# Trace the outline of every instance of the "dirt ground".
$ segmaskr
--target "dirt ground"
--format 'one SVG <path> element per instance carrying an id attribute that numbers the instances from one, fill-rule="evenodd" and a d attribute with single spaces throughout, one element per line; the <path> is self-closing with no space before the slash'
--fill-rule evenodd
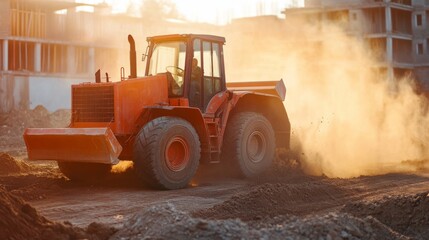
<path id="1" fill-rule="evenodd" d="M 83 239 L 140 239 L 144 238 L 181 239 L 197 238 L 202 239 L 359 239 L 429 239 L 429 171 L 425 168 L 419 168 L 419 172 L 408 173 L 395 173 L 377 176 L 366 176 L 350 179 L 334 179 L 304 175 L 294 162 L 290 162 L 281 154 L 277 157 L 275 168 L 258 179 L 248 180 L 234 178 L 225 174 L 221 165 L 203 165 L 192 183 L 187 189 L 168 191 L 154 191 L 139 183 L 133 173 L 132 164 L 127 162 L 115 167 L 113 173 L 101 183 L 92 185 L 82 185 L 71 182 L 61 174 L 55 162 L 31 162 L 26 160 L 25 148 L 20 137 L 24 128 L 37 125 L 40 117 L 49 120 L 49 126 L 67 126 L 68 112 L 52 114 L 40 108 L 24 115 L 32 114 L 37 117 L 19 122 L 17 117 L 0 117 L 0 215 L 0 239 Z"/>

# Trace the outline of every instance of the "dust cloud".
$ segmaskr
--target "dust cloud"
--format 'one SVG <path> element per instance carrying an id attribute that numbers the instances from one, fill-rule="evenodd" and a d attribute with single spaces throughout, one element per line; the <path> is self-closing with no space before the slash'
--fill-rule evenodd
<path id="1" fill-rule="evenodd" d="M 238 19 L 225 26 L 217 27 L 195 24 L 169 28 L 163 34 L 175 31 L 220 35 L 226 37 L 225 60 L 227 81 L 254 81 L 273 80 L 283 78 L 288 91 L 285 103 L 292 126 L 292 151 L 298 151 L 305 170 L 311 174 L 345 178 L 363 175 L 373 175 L 394 172 L 415 171 L 413 164 L 402 164 L 429 158 L 429 119 L 427 111 L 427 99 L 415 93 L 414 79 L 408 78 L 390 80 L 378 61 L 381 49 L 373 49 L 362 39 L 351 35 L 339 24 L 306 22 L 290 19 L 279 19 L 274 16 L 261 17 Z M 148 35 L 159 34 L 155 31 L 148 31 Z"/>
<path id="2" fill-rule="evenodd" d="M 116 174 L 123 173 L 127 171 L 132 168 L 133 168 L 133 162 L 131 161 L 120 161 L 119 163 L 113 166 L 111 172 Z"/>
<path id="3" fill-rule="evenodd" d="M 324 174 L 330 177 L 350 177 L 414 170 L 412 164 L 405 165 L 401 162 L 426 159 L 429 155 L 429 140 L 427 102 L 424 97 L 415 94 L 413 80 L 409 78 L 390 80 L 386 77 L 386 72 L 379 70 L 381 66 L 377 59 L 381 50 L 370 48 L 362 38 L 348 35 L 347 31 L 342 29 L 341 23 L 336 25 L 319 21 L 307 22 L 286 18 L 286 20 L 271 16 L 237 19 L 224 26 L 173 21 L 167 21 L 162 2 L 150 9 L 159 14 L 160 18 L 147 17 L 127 29 L 111 26 L 108 39 L 116 39 L 124 50 L 120 55 L 122 60 L 116 62 L 118 66 L 108 71 L 113 73 L 123 65 L 128 70 L 128 43 L 124 40 L 129 32 L 137 39 L 140 57 L 146 46 L 144 40 L 146 36 L 176 33 L 200 33 L 226 36 L 225 59 L 227 81 L 254 81 L 273 80 L 283 78 L 288 90 L 285 103 L 292 125 L 293 150 L 298 151 L 306 171 L 316 175 Z M 139 75 L 143 75 L 144 63 L 139 62 Z"/>
<path id="4" fill-rule="evenodd" d="M 230 71 L 248 66 L 258 65 L 263 68 L 254 68 L 247 78 L 264 80 L 264 76 L 276 75 L 284 78 L 288 90 L 285 103 L 292 125 L 292 138 L 295 143 L 292 150 L 298 150 L 305 169 L 308 173 L 343 178 L 412 170 L 401 163 L 405 161 L 423 159 L 429 157 L 429 122 L 426 99 L 416 94 L 412 78 L 389 80 L 386 73 L 379 70 L 374 49 L 370 49 L 364 40 L 348 35 L 340 26 L 324 23 L 319 25 L 302 22 L 290 22 L 281 26 L 283 33 L 272 34 L 256 33 L 258 40 L 252 40 L 251 57 L 241 52 L 238 58 L 234 56 L 236 65 Z M 267 31 L 267 25 L 262 26 L 254 23 L 253 27 Z M 263 65 L 257 60 L 257 56 L 270 64 Z M 229 38 L 229 42 L 238 40 Z M 253 62 L 247 59 L 256 58 Z M 237 54 L 232 50 L 231 55 Z"/>

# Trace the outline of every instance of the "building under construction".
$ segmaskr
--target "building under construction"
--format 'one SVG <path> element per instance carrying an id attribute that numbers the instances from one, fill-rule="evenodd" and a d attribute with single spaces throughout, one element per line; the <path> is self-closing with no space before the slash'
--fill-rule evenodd
<path id="1" fill-rule="evenodd" d="M 119 50 L 114 47 L 113 41 L 105 41 L 111 36 L 105 37 L 104 33 L 109 31 L 107 17 L 103 18 L 103 5 L 94 6 L 76 3 L 70 0 L 54 1 L 42 0 L 38 1 L 24 0 L 1 0 L 0 5 L 0 93 L 0 112 L 7 112 L 13 109 L 22 109 L 33 108 L 38 105 L 42 105 L 51 111 L 58 109 L 70 107 L 70 85 L 75 83 L 86 82 L 91 80 L 96 69 L 110 70 L 117 66 Z M 115 24 L 122 24 L 116 17 Z"/>
<path id="2" fill-rule="evenodd" d="M 93 81 L 95 71 L 101 68 L 103 81 L 107 81 L 104 72 L 108 72 L 111 80 L 120 80 L 120 67 L 128 68 L 128 48 L 127 35 L 131 33 L 137 39 L 138 55 L 142 54 L 146 46 L 145 40 L 146 34 L 153 35 L 186 32 L 204 31 L 206 33 L 232 33 L 248 31 L 254 32 L 254 25 L 245 25 L 257 21 L 261 25 L 266 24 L 277 27 L 257 30 L 270 35 L 267 29 L 274 31 L 288 31 L 284 24 L 291 18 L 301 18 L 323 30 L 326 22 L 331 22 L 344 28 L 348 34 L 361 38 L 367 43 L 368 47 L 378 60 L 377 70 L 391 79 L 411 74 L 429 89 L 429 0 L 307 0 L 304 8 L 289 8 L 284 11 L 286 17 L 285 21 L 273 16 L 250 18 L 235 21 L 227 26 L 221 27 L 216 25 L 191 23 L 184 21 L 169 21 L 167 16 L 160 16 L 152 11 L 150 16 L 134 17 L 112 14 L 110 7 L 105 4 L 92 5 L 77 3 L 73 0 L 1 0 L 0 8 L 0 112 L 8 112 L 14 109 L 27 109 L 42 105 L 51 111 L 63 108 L 70 108 L 70 84 Z M 322 43 L 327 39 L 318 39 L 316 35 L 314 40 Z M 139 75 L 143 74 L 143 68 L 138 67 Z M 261 63 L 259 55 L 255 61 Z"/>
<path id="3" fill-rule="evenodd" d="M 102 72 L 102 80 L 106 81 L 105 72 L 109 72 L 109 80 L 116 81 L 120 80 L 121 68 L 129 69 L 127 34 L 132 34 L 138 42 L 137 55 L 141 55 L 146 47 L 146 41 L 147 34 L 164 34 L 182 32 L 188 32 L 192 29 L 203 29 L 214 32 L 217 26 L 208 24 L 199 24 L 176 20 L 171 20 L 159 13 L 159 9 L 151 9 L 144 18 L 132 16 L 125 14 L 112 14 L 112 8 L 104 3 L 95 5 L 77 3 L 73 0 L 0 0 L 0 113 L 10 111 L 14 109 L 27 109 L 42 105 L 50 111 L 65 108 L 70 109 L 70 84 L 93 81 L 95 72 L 100 68 Z M 138 67 L 138 75 L 143 74 L 143 68 Z M 162 4 L 154 7 L 162 8 Z"/>
<path id="4" fill-rule="evenodd" d="M 429 88 L 429 0 L 340 0 L 305 0 L 305 8 L 293 8 L 285 10 L 286 22 L 290 18 L 299 18 L 319 26 L 322 32 L 324 23 L 330 22 L 343 27 L 348 34 L 364 39 L 368 46 L 379 61 L 378 69 L 390 79 L 400 78 L 410 74 L 427 88 Z M 322 39 L 321 42 L 326 41 Z"/>

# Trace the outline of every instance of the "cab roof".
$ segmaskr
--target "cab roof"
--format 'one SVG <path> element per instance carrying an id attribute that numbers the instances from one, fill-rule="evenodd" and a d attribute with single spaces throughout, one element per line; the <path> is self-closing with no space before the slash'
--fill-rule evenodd
<path id="1" fill-rule="evenodd" d="M 149 37 L 148 36 L 147 41 L 152 42 L 157 42 L 172 41 L 176 40 L 193 39 L 197 38 L 199 39 L 211 41 L 215 42 L 219 42 L 223 44 L 225 43 L 225 38 L 220 36 L 201 34 L 172 34 L 170 35 L 162 35 Z"/>

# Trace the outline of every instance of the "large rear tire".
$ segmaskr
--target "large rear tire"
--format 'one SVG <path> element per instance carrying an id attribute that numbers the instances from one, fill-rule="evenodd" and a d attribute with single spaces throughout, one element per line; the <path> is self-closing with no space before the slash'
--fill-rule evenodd
<path id="1" fill-rule="evenodd" d="M 101 180 L 109 174 L 112 166 L 108 164 L 92 163 L 68 162 L 58 162 L 59 169 L 65 176 L 71 180 L 78 182 L 95 183 Z"/>
<path id="2" fill-rule="evenodd" d="M 267 170 L 272 164 L 275 154 L 276 145 L 274 131 L 270 122 L 261 114 L 252 112 L 240 112 L 233 116 L 229 122 L 225 132 L 222 153 L 222 160 L 230 162 L 237 171 L 239 175 L 250 178 L 258 175 Z"/>
<path id="3" fill-rule="evenodd" d="M 161 189 L 178 189 L 186 187 L 194 176 L 197 170 L 199 164 L 201 148 L 199 138 L 195 130 L 190 123 L 182 119 L 173 117 L 161 117 L 151 121 L 145 125 L 137 135 L 134 145 L 134 166 L 138 176 L 142 179 L 143 182 L 154 188 Z"/>

